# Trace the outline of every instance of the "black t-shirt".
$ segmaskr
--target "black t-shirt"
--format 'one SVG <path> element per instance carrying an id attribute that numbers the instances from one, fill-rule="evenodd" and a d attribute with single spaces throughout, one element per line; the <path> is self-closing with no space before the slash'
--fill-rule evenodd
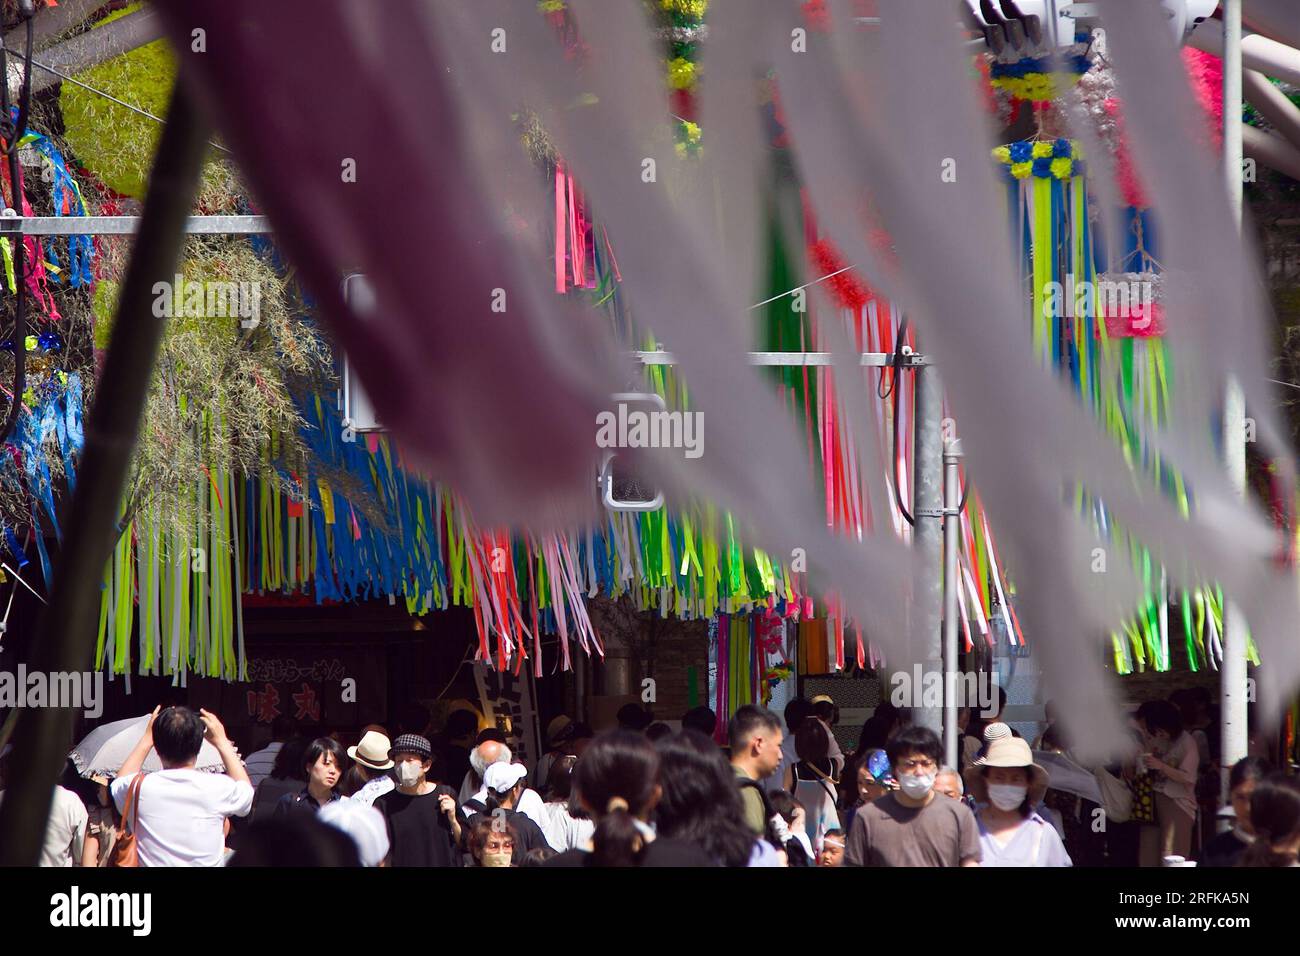
<path id="1" fill-rule="evenodd" d="M 299 793 L 306 784 L 302 779 L 266 777 L 257 787 L 251 813 L 251 822 L 257 822 L 270 818 L 274 815 L 279 802 L 283 796 Z"/>
<path id="2" fill-rule="evenodd" d="M 640 864 L 641 867 L 712 867 L 717 865 L 699 846 L 691 842 L 669 838 L 657 838 L 645 848 Z M 542 866 L 571 867 L 586 867 L 592 865 L 592 854 L 583 850 L 573 849 L 561 853 L 545 862 Z"/>
<path id="3" fill-rule="evenodd" d="M 512 864 L 518 866 L 522 865 L 528 851 L 538 848 L 550 848 L 542 829 L 529 817 L 512 809 L 503 810 L 506 821 L 514 830 L 518 837 L 514 842 L 514 849 L 512 855 Z M 468 817 L 468 826 L 472 828 L 484 819 L 492 819 L 493 814 L 475 813 Z"/>
<path id="4" fill-rule="evenodd" d="M 281 818 L 293 816 L 313 816 L 320 810 L 321 806 L 311 795 L 308 790 L 304 789 L 297 793 L 283 795 L 275 806 L 273 814 L 274 818 Z M 334 802 L 341 798 L 337 792 L 331 792 L 328 802 Z"/>
<path id="5" fill-rule="evenodd" d="M 385 815 L 391 847 L 391 867 L 454 867 L 460 864 L 449 821 L 439 808 L 439 796 L 446 793 L 455 801 L 456 794 L 446 785 L 438 785 L 434 790 L 422 795 L 409 795 L 393 790 L 376 799 L 374 805 Z"/>
<path id="6" fill-rule="evenodd" d="M 1235 832 L 1229 831 L 1216 836 L 1203 847 L 1198 860 L 1199 865 L 1203 867 L 1235 867 L 1239 861 L 1242 854 L 1249 845 L 1238 837 Z"/>

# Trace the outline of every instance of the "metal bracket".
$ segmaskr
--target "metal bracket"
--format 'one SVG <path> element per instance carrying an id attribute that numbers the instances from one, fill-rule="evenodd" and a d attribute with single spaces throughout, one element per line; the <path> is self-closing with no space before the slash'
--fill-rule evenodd
<path id="1" fill-rule="evenodd" d="M 613 477 L 612 464 L 617 455 L 616 450 L 608 453 L 603 457 L 597 483 L 602 495 L 602 502 L 607 509 L 613 511 L 656 511 L 664 506 L 664 498 L 662 491 L 657 492 L 654 498 L 648 501 L 622 501 L 613 497 Z M 660 411 L 668 411 L 664 398 L 656 393 L 625 392 L 612 394 L 610 399 L 619 404 L 626 404 L 630 402 L 646 402 L 657 406 Z"/>
<path id="2" fill-rule="evenodd" d="M 759 366 L 782 367 L 835 366 L 835 354 L 827 352 L 748 352 L 748 364 Z M 662 366 L 679 364 L 672 352 L 661 351 L 638 351 L 631 354 L 644 365 Z M 896 355 L 892 352 L 860 352 L 860 365 L 866 367 L 892 367 Z M 909 351 L 905 349 L 899 357 L 899 364 L 905 368 L 914 368 L 932 364 L 930 359 L 923 354 Z"/>
<path id="3" fill-rule="evenodd" d="M 139 228 L 140 216 L 34 216 L 22 217 L 12 214 L 12 209 L 7 209 L 0 216 L 0 234 L 44 235 L 55 236 L 82 235 L 133 235 Z M 225 234 L 268 234 L 272 232 L 268 218 L 257 215 L 239 216 L 220 215 L 216 216 L 188 216 L 183 230 L 188 234 L 220 235 Z"/>

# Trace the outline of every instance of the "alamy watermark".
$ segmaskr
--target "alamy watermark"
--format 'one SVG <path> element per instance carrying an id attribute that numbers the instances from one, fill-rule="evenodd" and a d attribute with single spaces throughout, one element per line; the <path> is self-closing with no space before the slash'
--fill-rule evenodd
<path id="1" fill-rule="evenodd" d="M 1095 282 L 1088 280 L 1076 281 L 1074 274 L 1067 274 L 1064 283 L 1052 281 L 1043 286 L 1043 317 L 1069 318 L 1101 313 L 1111 317 L 1135 319 L 1134 326 L 1140 328 L 1152 321 L 1151 308 L 1157 300 L 1157 291 L 1153 281 L 1138 279 L 1118 281 L 1104 277 Z"/>
<path id="2" fill-rule="evenodd" d="M 260 323 L 261 301 L 261 282 L 211 281 L 207 282 L 187 281 L 178 273 L 172 282 L 162 281 L 155 283 L 152 290 L 154 295 L 153 312 L 156 317 L 223 318 L 240 318 L 241 327 L 254 328 Z"/>
<path id="3" fill-rule="evenodd" d="M 686 458 L 700 458 L 703 453 L 703 412 L 630 409 L 628 405 L 620 402 L 616 407 L 617 411 L 603 410 L 596 415 L 596 423 L 598 428 L 596 440 L 599 448 L 682 448 Z"/>
<path id="4" fill-rule="evenodd" d="M 925 670 L 918 662 L 911 673 L 897 670 L 890 677 L 890 703 L 897 708 L 940 708 L 946 701 L 955 700 L 957 708 L 978 708 L 979 716 L 985 718 L 995 717 L 999 712 L 999 683 L 997 674 L 985 671 L 973 672 L 960 672 Z"/>
<path id="5" fill-rule="evenodd" d="M 134 936 L 148 936 L 151 932 L 151 894 L 147 892 L 83 892 L 74 884 L 67 893 L 56 893 L 50 899 L 51 910 L 49 920 L 53 928 L 107 928 L 118 927 L 131 929 Z"/>
<path id="6" fill-rule="evenodd" d="M 16 672 L 0 671 L 0 708 L 66 708 L 81 709 L 87 719 L 99 718 L 103 711 L 103 672 L 58 672 L 28 671 L 25 664 L 19 663 Z"/>

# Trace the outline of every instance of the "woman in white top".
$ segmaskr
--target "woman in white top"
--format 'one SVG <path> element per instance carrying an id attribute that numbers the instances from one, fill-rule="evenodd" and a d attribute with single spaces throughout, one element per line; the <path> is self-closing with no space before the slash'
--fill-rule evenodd
<path id="1" fill-rule="evenodd" d="M 805 830 L 811 841 L 814 854 L 820 852 L 822 839 L 828 831 L 840 828 L 837 806 L 838 780 L 830 752 L 830 735 L 823 722 L 814 716 L 806 718 L 796 730 L 796 752 L 799 760 L 786 770 L 786 788 L 805 809 Z"/>
<path id="2" fill-rule="evenodd" d="M 1041 802 L 1048 785 L 1048 771 L 1035 763 L 1027 741 L 1016 737 L 1004 737 L 990 742 L 986 754 L 963 774 L 967 788 L 979 806 L 977 814 L 982 854 L 981 866 L 1054 867 L 1073 866 L 1056 829 L 1032 809 Z"/>
<path id="3" fill-rule="evenodd" d="M 545 819 L 542 823 L 542 828 L 548 842 L 555 851 L 561 852 L 586 846 L 594 834 L 595 824 L 590 818 L 575 816 L 576 801 L 572 800 L 572 777 L 578 758 L 573 755 L 564 755 L 554 760 L 550 768 L 546 784 Z"/>

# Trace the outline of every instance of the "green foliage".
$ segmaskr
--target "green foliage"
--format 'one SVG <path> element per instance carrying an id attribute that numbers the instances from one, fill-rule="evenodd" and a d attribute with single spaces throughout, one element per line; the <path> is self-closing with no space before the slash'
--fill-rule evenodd
<path id="1" fill-rule="evenodd" d="M 163 125 L 72 82 L 63 82 L 59 98 L 66 144 L 75 157 L 108 187 L 125 196 L 142 200 Z M 77 81 L 160 118 L 165 116 L 177 71 L 176 58 L 165 41 L 157 40 L 108 60 L 76 75 Z M 205 167 L 197 205 L 205 213 L 232 211 L 221 200 L 237 192 L 232 171 L 225 162 L 209 162 Z M 142 8 L 138 3 L 102 19 L 90 32 Z"/>
<path id="2" fill-rule="evenodd" d="M 169 317 L 147 402 L 127 496 L 128 510 L 145 518 L 155 527 L 193 528 L 198 517 L 192 492 L 196 482 L 204 482 L 219 469 L 242 477 L 272 471 L 268 466 L 274 459 L 301 470 L 305 451 L 297 432 L 302 423 L 292 397 L 294 390 L 325 385 L 332 359 L 325 341 L 297 307 L 286 282 L 245 238 L 190 238 L 181 268 L 182 296 L 167 303 L 182 313 Z M 222 282 L 258 292 L 256 325 L 248 328 L 240 315 L 189 314 L 185 289 L 192 282 L 205 289 Z M 108 346 L 117 287 L 105 280 L 96 293 L 96 347 Z"/>
<path id="3" fill-rule="evenodd" d="M 106 184 L 119 193 L 142 199 L 153 155 L 160 136 L 161 125 L 73 83 L 63 83 L 60 98 L 67 141 L 79 159 Z M 165 42 L 158 40 L 113 58 L 76 75 L 78 80 L 157 116 L 164 116 L 176 73 L 176 59 Z M 97 28 L 140 9 L 139 3 L 116 12 L 98 23 Z"/>

